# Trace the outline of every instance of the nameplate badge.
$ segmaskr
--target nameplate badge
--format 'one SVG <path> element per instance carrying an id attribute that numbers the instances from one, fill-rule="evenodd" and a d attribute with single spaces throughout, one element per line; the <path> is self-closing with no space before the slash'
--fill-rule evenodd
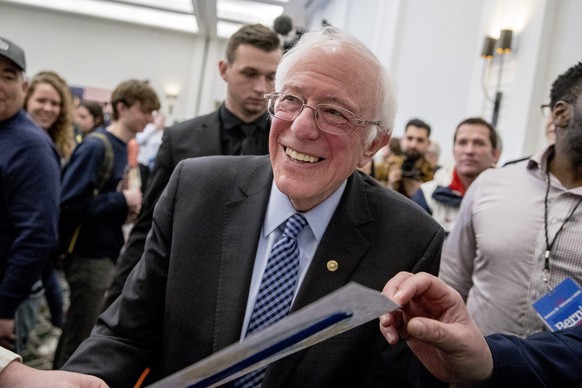
<path id="1" fill-rule="evenodd" d="M 568 277 L 559 284 L 551 291 L 537 301 L 532 304 L 538 315 L 551 331 L 556 331 L 582 325 L 582 289 L 572 278 Z"/>

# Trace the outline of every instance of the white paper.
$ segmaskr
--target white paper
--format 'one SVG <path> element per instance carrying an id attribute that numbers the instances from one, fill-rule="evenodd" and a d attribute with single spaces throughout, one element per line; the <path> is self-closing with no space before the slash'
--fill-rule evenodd
<path id="1" fill-rule="evenodd" d="M 195 386 L 213 387 L 220 385 L 293 353 L 377 318 L 381 315 L 401 307 L 390 300 L 379 292 L 356 283 L 352 282 L 317 301 L 291 314 L 284 319 L 259 332 L 254 333 L 242 341 L 229 346 L 204 359 L 149 386 L 153 388 L 175 388 Z M 349 316 L 300 340 L 295 338 L 312 332 L 315 323 L 324 322 L 331 317 L 343 316 L 345 313 Z M 265 358 L 261 354 L 283 344 L 284 348 Z M 225 370 L 231 374 L 211 384 L 202 382 L 214 379 L 219 374 L 226 374 Z M 240 370 L 240 364 L 249 362 L 249 358 L 258 358 L 253 364 Z"/>

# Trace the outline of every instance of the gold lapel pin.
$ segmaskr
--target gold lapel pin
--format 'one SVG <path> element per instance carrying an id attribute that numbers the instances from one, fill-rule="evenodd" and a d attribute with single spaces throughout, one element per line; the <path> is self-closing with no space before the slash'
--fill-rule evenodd
<path id="1" fill-rule="evenodd" d="M 333 260 L 329 260 L 327 263 L 327 268 L 330 272 L 334 272 L 338 269 L 339 265 L 337 261 Z"/>

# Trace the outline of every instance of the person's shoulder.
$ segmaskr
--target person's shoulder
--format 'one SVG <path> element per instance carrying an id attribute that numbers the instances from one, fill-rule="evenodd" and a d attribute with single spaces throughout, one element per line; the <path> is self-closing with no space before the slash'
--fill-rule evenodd
<path id="1" fill-rule="evenodd" d="M 11 121 L 7 128 L 8 136 L 13 136 L 17 138 L 19 144 L 29 146 L 34 144 L 43 145 L 52 144 L 52 141 L 46 132 L 32 121 L 24 111 L 20 111 Z"/>
<path id="2" fill-rule="evenodd" d="M 217 155 L 215 156 L 203 156 L 194 158 L 184 159 L 179 163 L 174 171 L 175 178 L 180 180 L 185 187 L 192 185 L 200 189 L 200 182 L 205 182 L 204 187 L 205 190 L 212 190 L 222 187 L 227 187 L 231 188 L 238 187 L 262 187 L 261 185 L 269 180 L 272 175 L 272 171 L 270 161 L 268 155 L 250 156 L 229 156 Z M 254 185 L 259 182 L 259 186 Z"/>
<path id="3" fill-rule="evenodd" d="M 214 123 L 218 123 L 218 111 L 213 111 L 213 112 L 193 118 L 176 123 L 172 125 L 165 129 L 165 131 L 169 136 L 173 135 L 197 130 L 201 130 Z"/>
<path id="4" fill-rule="evenodd" d="M 86 152 L 103 151 L 109 145 L 106 143 L 108 140 L 110 144 L 117 139 L 114 135 L 110 133 L 105 130 L 95 130 L 89 134 L 84 138 L 82 143 L 76 149 L 82 150 Z"/>
<path id="5" fill-rule="evenodd" d="M 429 181 L 425 182 L 420 185 L 420 191 L 429 195 L 433 195 L 432 194 L 440 184 L 434 179 Z"/>
<path id="6" fill-rule="evenodd" d="M 472 185 L 476 183 L 479 184 L 483 184 L 483 182 L 491 183 L 500 182 L 513 179 L 519 176 L 525 172 L 530 159 L 525 159 L 525 160 L 508 165 L 500 168 L 496 167 L 487 169 L 482 172 L 475 180 Z"/>
<path id="7" fill-rule="evenodd" d="M 229 174 L 239 175 L 243 172 L 258 169 L 263 169 L 270 166 L 270 160 L 268 155 L 229 156 L 227 155 L 215 155 L 211 156 L 206 156 L 184 159 L 179 164 L 183 170 L 196 170 L 219 171 L 221 176 Z"/>
<path id="8" fill-rule="evenodd" d="M 367 194 L 369 205 L 373 212 L 377 214 L 383 214 L 389 218 L 396 215 L 404 215 L 404 218 L 413 219 L 419 218 L 425 220 L 430 223 L 434 222 L 431 216 L 417 204 L 410 199 L 399 193 L 394 190 L 388 189 L 370 177 L 363 177 L 364 187 Z"/>

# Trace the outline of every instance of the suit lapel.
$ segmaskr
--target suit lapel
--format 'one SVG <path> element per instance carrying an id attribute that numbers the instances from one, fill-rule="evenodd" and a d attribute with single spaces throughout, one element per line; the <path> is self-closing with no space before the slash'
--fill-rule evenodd
<path id="1" fill-rule="evenodd" d="M 256 253 L 257 246 L 269 197 L 272 179 L 272 175 L 268 158 L 264 157 L 261 165 L 253 164 L 256 168 L 240 180 L 237 188 L 232 195 L 232 200 L 226 204 L 222 240 L 222 251 L 220 261 L 220 277 L 217 292 L 217 306 L 214 351 L 217 351 L 239 340 L 241 332 Z"/>
<path id="2" fill-rule="evenodd" d="M 220 109 L 217 110 L 206 116 L 204 121 L 201 126 L 202 129 L 201 136 L 196 139 L 201 143 L 199 144 L 204 144 L 204 149 L 210 151 L 205 155 L 219 155 L 223 154 L 221 140 L 221 126 L 220 117 L 219 113 Z"/>

